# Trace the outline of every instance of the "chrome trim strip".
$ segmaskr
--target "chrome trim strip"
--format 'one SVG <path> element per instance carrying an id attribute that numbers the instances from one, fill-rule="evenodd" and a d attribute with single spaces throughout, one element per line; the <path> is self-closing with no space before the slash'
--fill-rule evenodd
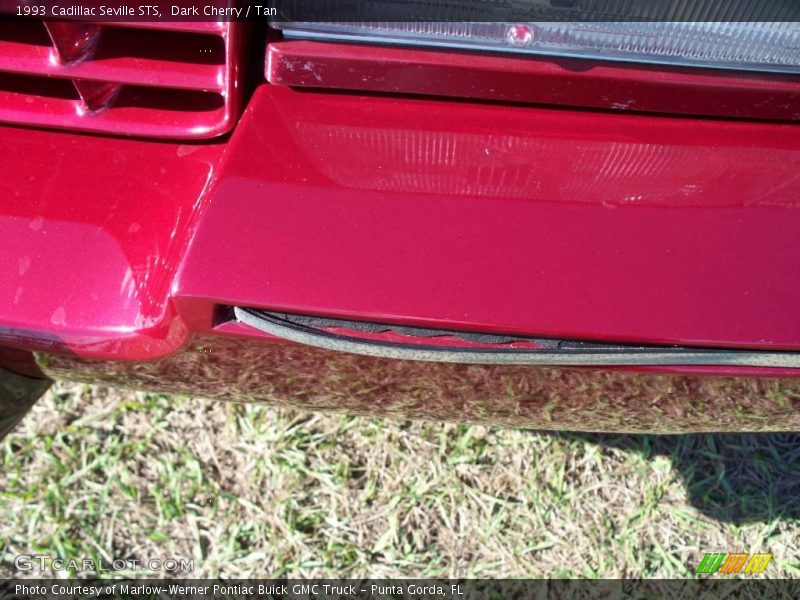
<path id="1" fill-rule="evenodd" d="M 356 339 L 330 333 L 291 323 L 261 312 L 235 307 L 233 311 L 236 319 L 241 323 L 282 339 L 323 349 L 381 358 L 467 364 L 488 364 L 562 366 L 612 366 L 681 365 L 769 367 L 786 368 L 800 368 L 800 352 L 773 352 L 763 351 L 679 348 L 632 348 L 621 346 L 616 350 L 567 349 L 563 350 L 475 350 L 441 347 L 418 347 Z"/>

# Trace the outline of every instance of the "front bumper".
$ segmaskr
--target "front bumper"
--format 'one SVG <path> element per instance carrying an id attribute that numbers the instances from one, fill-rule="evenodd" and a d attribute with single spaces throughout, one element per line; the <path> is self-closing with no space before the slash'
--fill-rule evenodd
<path id="1" fill-rule="evenodd" d="M 0 237 L 7 249 L 0 259 L 0 342 L 54 356 L 59 376 L 97 360 L 131 363 L 161 359 L 195 346 L 198 335 L 269 349 L 283 343 L 224 316 L 232 306 L 419 327 L 600 342 L 779 352 L 800 351 L 800 175 L 800 139 L 790 124 L 727 121 L 299 91 L 266 85 L 257 90 L 231 139 L 208 144 L 180 144 L 2 128 L 4 162 L 0 166 Z M 800 368 L 653 366 L 653 370 L 744 375 L 800 375 Z"/>

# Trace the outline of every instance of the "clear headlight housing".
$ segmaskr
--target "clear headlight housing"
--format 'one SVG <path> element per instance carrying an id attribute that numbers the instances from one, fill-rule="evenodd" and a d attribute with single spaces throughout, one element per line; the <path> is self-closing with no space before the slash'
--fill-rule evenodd
<path id="1" fill-rule="evenodd" d="M 321 23 L 286 22 L 281 25 L 286 37 L 296 37 L 512 52 L 594 59 L 731 69 L 783 72 L 800 72 L 800 26 L 793 22 L 745 23 L 705 22 L 408 22 Z"/>

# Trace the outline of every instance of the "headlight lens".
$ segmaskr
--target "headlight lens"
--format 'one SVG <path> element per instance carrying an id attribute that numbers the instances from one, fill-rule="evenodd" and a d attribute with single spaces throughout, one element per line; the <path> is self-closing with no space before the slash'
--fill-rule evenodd
<path id="1" fill-rule="evenodd" d="M 293 37 L 470 49 L 657 64 L 778 72 L 800 72 L 800 24 L 796 22 L 777 22 L 665 21 L 635 22 L 621 21 L 617 22 L 597 21 L 569 22 L 547 21 L 521 22 L 444 22 L 440 21 L 390 22 L 308 22 L 288 21 L 276 24 L 287 37 Z"/>

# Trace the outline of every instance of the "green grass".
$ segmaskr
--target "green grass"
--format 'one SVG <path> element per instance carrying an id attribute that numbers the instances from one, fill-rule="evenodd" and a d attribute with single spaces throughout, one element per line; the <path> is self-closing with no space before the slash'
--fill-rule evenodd
<path id="1" fill-rule="evenodd" d="M 196 560 L 194 576 L 423 576 L 689 577 L 705 551 L 772 551 L 775 555 L 766 576 L 800 576 L 800 435 L 748 435 L 634 436 L 546 433 L 471 425 L 374 419 L 171 397 L 73 384 L 57 384 L 0 447 L 0 571 L 12 574 L 15 555 L 35 553 L 94 560 L 187 558 Z"/>

